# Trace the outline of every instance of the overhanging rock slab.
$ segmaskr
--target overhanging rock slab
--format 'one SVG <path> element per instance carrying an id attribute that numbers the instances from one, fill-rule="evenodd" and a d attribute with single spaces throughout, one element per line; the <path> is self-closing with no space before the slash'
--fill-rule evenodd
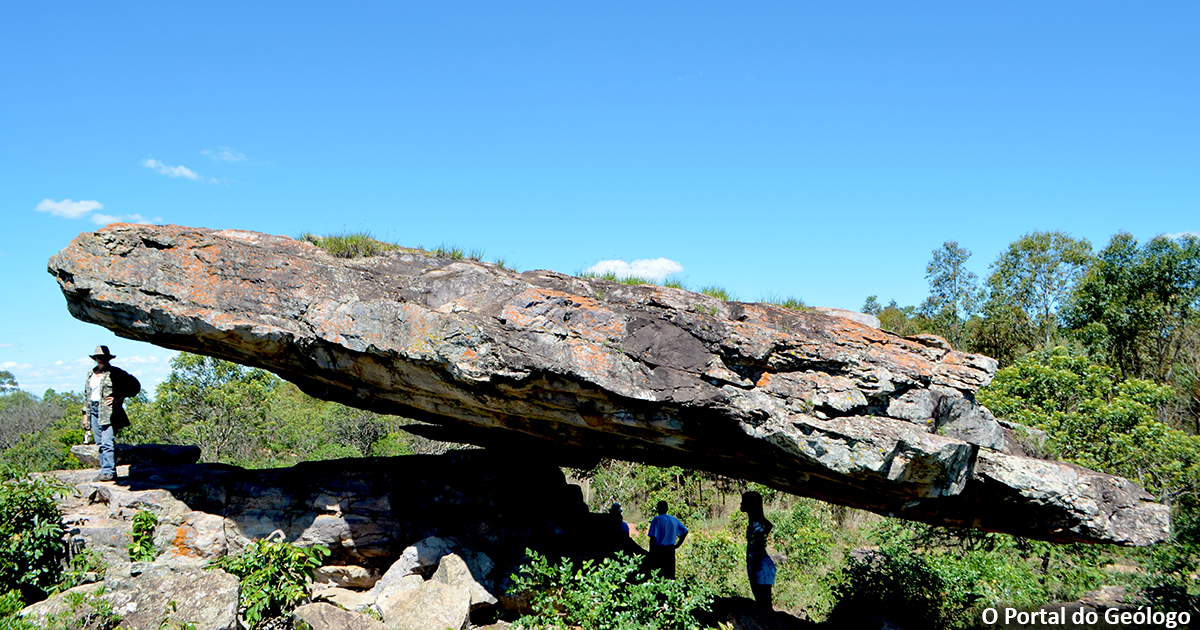
<path id="1" fill-rule="evenodd" d="M 408 249 L 349 261 L 286 237 L 244 231 L 118 224 L 81 235 L 48 263 L 75 318 L 104 326 L 121 336 L 268 369 L 319 398 L 436 423 L 443 438 L 511 449 L 514 457 L 543 456 L 608 457 L 700 469 L 749 479 L 795 494 L 936 524 L 971 526 L 1048 540 L 1149 544 L 1167 538 L 1169 511 L 1132 482 L 1070 465 L 1002 453 L 1003 434 L 993 415 L 974 401 L 973 392 L 989 382 L 997 364 L 991 358 L 954 351 L 938 336 L 900 337 L 847 317 L 718 299 L 672 288 L 624 285 L 541 270 L 519 273 L 483 262 L 439 258 Z"/>

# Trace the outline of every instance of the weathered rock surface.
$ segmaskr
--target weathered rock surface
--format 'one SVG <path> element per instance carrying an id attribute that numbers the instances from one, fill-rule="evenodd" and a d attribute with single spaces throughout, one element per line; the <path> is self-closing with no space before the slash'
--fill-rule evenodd
<path id="1" fill-rule="evenodd" d="M 396 591 L 378 603 L 386 625 L 394 630 L 458 630 L 465 625 L 469 615 L 471 596 L 467 589 L 448 585 L 434 580 L 424 582 L 416 588 Z"/>
<path id="2" fill-rule="evenodd" d="M 351 590 L 339 587 L 335 587 L 315 592 L 313 596 L 314 601 L 321 602 L 327 602 L 349 611 L 362 613 L 374 609 L 375 598 L 370 591 L 364 592 Z"/>
<path id="3" fill-rule="evenodd" d="M 313 603 L 298 607 L 293 614 L 295 619 L 306 622 L 314 630 L 389 630 L 388 626 L 372 618 L 362 614 L 341 609 L 334 605 L 326 603 Z"/>
<path id="4" fill-rule="evenodd" d="M 132 445 L 116 443 L 114 447 L 114 456 L 117 465 L 143 464 L 148 465 L 183 465 L 196 463 L 201 458 L 201 449 L 196 445 L 172 445 L 152 444 Z M 70 452 L 85 465 L 95 468 L 100 467 L 97 445 L 93 444 L 71 446 Z"/>
<path id="5" fill-rule="evenodd" d="M 842 316 L 733 302 L 664 287 L 630 286 L 542 271 L 516 273 L 493 265 L 399 251 L 367 259 L 343 260 L 290 238 L 241 231 L 116 224 L 79 237 L 49 262 L 75 318 L 105 326 L 119 335 L 269 369 L 317 397 L 443 424 L 442 438 L 558 456 L 609 457 L 701 469 L 754 480 L 785 491 L 936 524 L 966 525 L 1049 540 L 1147 544 L 1166 538 L 1168 511 L 1130 481 L 1059 464 L 992 451 L 1005 443 L 994 417 L 973 401 L 973 391 L 989 382 L 997 364 L 990 358 L 953 351 L 943 339 L 927 335 L 902 338 Z"/>
<path id="6" fill-rule="evenodd" d="M 490 591 L 489 587 L 483 584 L 475 577 L 465 561 L 457 554 L 451 553 L 442 558 L 436 571 L 431 579 L 455 587 L 466 589 L 470 595 L 470 606 L 472 610 L 483 607 L 496 604 L 498 600 Z"/>
<path id="7" fill-rule="evenodd" d="M 88 584 L 71 589 L 22 610 L 21 616 L 36 622 L 43 622 L 49 617 L 64 613 L 76 617 L 90 612 L 91 605 L 71 606 L 68 594 L 77 593 L 103 598 L 111 603 L 115 614 L 124 620 L 121 626 L 137 630 L 159 630 L 164 627 L 190 623 L 198 630 L 233 630 L 237 629 L 238 579 L 218 569 L 206 571 L 198 568 L 178 568 L 156 563 L 143 565 L 144 571 L 137 574 L 122 573 L 119 567 L 111 568 L 103 584 Z M 102 586 L 106 592 L 102 595 L 96 594 Z M 126 563 L 123 567 L 127 572 L 130 565 Z"/>
<path id="8" fill-rule="evenodd" d="M 304 545 L 321 544 L 332 550 L 322 574 L 352 576 L 360 588 L 379 575 L 370 602 L 390 590 L 417 585 L 434 575 L 443 557 L 453 552 L 463 558 L 474 580 L 489 589 L 521 563 L 529 547 L 551 557 L 599 558 L 621 548 L 628 539 L 612 526 L 608 514 L 590 514 L 579 487 L 569 483 L 560 469 L 549 462 L 523 461 L 508 454 L 479 449 L 444 454 L 309 462 L 285 469 L 249 470 L 218 464 L 163 467 L 131 467 L 116 482 L 94 482 L 95 471 L 61 471 L 49 473 L 72 488 L 58 496 L 73 548 L 98 550 L 112 566 L 128 564 L 131 522 L 138 509 L 151 511 L 159 520 L 153 536 L 157 562 L 180 568 L 197 568 L 210 559 L 239 551 L 250 541 L 280 530 L 286 540 Z"/>
<path id="9" fill-rule="evenodd" d="M 313 578 L 316 584 L 329 584 L 339 587 L 347 588 L 368 589 L 373 587 L 377 583 L 381 576 L 378 571 L 355 565 L 329 565 L 316 568 Z"/>

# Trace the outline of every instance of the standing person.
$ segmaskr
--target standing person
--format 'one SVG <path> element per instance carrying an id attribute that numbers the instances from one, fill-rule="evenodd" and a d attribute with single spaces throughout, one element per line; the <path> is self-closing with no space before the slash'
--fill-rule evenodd
<path id="1" fill-rule="evenodd" d="M 769 609 L 773 608 L 772 599 L 772 587 L 775 581 L 776 567 L 766 550 L 768 537 L 774 525 L 765 517 L 762 502 L 762 495 L 755 491 L 747 491 L 742 496 L 740 511 L 746 513 L 749 519 L 746 532 L 746 564 L 751 590 L 755 601 Z"/>
<path id="2" fill-rule="evenodd" d="M 675 557 L 675 550 L 682 545 L 688 534 L 688 529 L 674 516 L 667 514 L 668 506 L 665 501 L 659 501 L 656 506 L 657 515 L 652 521 L 648 530 L 650 550 L 647 557 L 646 570 L 659 569 L 661 576 L 670 579 L 675 579 L 676 574 Z"/>
<path id="3" fill-rule="evenodd" d="M 100 345 L 91 357 L 97 364 L 88 373 L 84 388 L 84 405 L 83 412 L 94 440 L 98 447 L 101 470 L 95 481 L 113 481 L 116 474 L 114 442 L 114 432 L 129 426 L 128 417 L 123 407 L 123 400 L 137 395 L 141 388 L 139 381 L 133 376 L 109 363 L 115 356 L 110 353 L 108 346 Z"/>
<path id="4" fill-rule="evenodd" d="M 613 516 L 615 520 L 619 522 L 617 527 L 624 533 L 625 537 L 630 535 L 630 527 L 628 523 L 623 520 L 623 513 L 621 505 L 617 502 L 614 502 L 609 509 L 609 514 Z"/>

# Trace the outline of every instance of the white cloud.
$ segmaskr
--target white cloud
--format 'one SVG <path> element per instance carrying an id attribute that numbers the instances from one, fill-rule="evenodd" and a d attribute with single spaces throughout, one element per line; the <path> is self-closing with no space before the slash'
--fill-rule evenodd
<path id="1" fill-rule="evenodd" d="M 55 216 L 71 218 L 79 218 L 89 212 L 103 208 L 102 204 L 95 200 L 82 200 L 77 202 L 70 199 L 65 199 L 60 202 L 49 199 L 44 199 L 38 205 L 36 209 L 41 212 L 48 212 Z"/>
<path id="2" fill-rule="evenodd" d="M 19 344 L 14 343 L 2 342 L 0 342 L 0 348 L 8 348 L 15 347 Z"/>
<path id="3" fill-rule="evenodd" d="M 11 371 L 22 390 L 39 395 L 47 389 L 53 389 L 57 391 L 79 391 L 86 371 L 95 364 L 91 359 L 83 357 L 70 360 L 58 360 L 44 364 L 18 363 L 11 361 L 0 363 L 0 369 Z M 119 357 L 113 361 L 114 365 L 122 367 L 139 379 L 146 394 L 152 397 L 156 387 L 170 375 L 170 359 L 179 353 L 172 351 L 165 351 L 163 356 L 137 356 Z"/>
<path id="4" fill-rule="evenodd" d="M 1200 238 L 1200 233 L 1191 230 L 1174 233 L 1170 233 L 1162 235 L 1169 239 L 1174 240 L 1187 237 Z"/>
<path id="5" fill-rule="evenodd" d="M 629 263 L 622 260 L 610 260 L 600 261 L 585 271 L 601 275 L 611 273 L 620 278 L 633 277 L 638 277 L 660 282 L 670 275 L 682 271 L 683 267 L 680 263 L 664 258 L 639 259 Z"/>
<path id="6" fill-rule="evenodd" d="M 166 175 L 173 178 L 180 177 L 185 177 L 189 179 L 198 181 L 202 179 L 200 175 L 184 166 L 169 166 L 158 160 L 151 158 L 147 158 L 140 163 L 145 167 L 154 170 L 158 173 Z"/>
<path id="7" fill-rule="evenodd" d="M 249 158 L 243 153 L 232 150 L 228 147 L 218 147 L 218 151 L 202 150 L 201 153 L 218 162 L 226 162 L 235 163 L 248 162 Z"/>
<path id="8" fill-rule="evenodd" d="M 97 213 L 92 216 L 92 221 L 99 225 L 105 225 L 116 222 L 141 224 L 145 225 L 154 224 L 159 224 L 163 221 L 161 217 L 155 217 L 152 219 L 148 219 L 139 214 L 119 215 L 109 215 Z"/>

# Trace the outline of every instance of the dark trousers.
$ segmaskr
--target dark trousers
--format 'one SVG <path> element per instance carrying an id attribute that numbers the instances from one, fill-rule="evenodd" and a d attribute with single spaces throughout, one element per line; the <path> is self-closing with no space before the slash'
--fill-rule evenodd
<path id="1" fill-rule="evenodd" d="M 670 579 L 675 579 L 676 575 L 675 547 L 661 546 L 651 542 L 650 549 L 645 561 L 644 570 L 649 573 L 657 568 L 660 576 Z"/>
<path id="2" fill-rule="evenodd" d="M 115 474 L 115 460 L 114 431 L 111 425 L 103 426 L 99 425 L 99 408 L 100 402 L 91 401 L 89 405 L 89 422 L 94 441 L 98 447 L 98 453 L 101 466 L 101 474 Z"/>

